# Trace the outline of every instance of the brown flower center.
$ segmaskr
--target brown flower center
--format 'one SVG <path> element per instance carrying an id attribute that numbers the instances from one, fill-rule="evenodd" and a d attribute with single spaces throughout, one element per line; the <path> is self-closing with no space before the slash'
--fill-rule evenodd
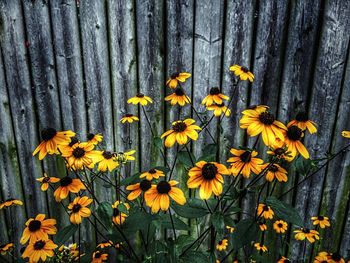
<path id="1" fill-rule="evenodd" d="M 57 133 L 57 131 L 55 129 L 51 128 L 47 128 L 41 131 L 41 136 L 44 141 L 48 141 L 52 139 Z"/>
<path id="2" fill-rule="evenodd" d="M 139 98 L 143 98 L 145 96 L 143 95 L 145 94 L 139 93 L 135 96 Z"/>
<path id="3" fill-rule="evenodd" d="M 74 149 L 73 152 L 73 156 L 76 158 L 80 158 L 84 156 L 85 154 L 85 150 L 82 148 L 78 147 Z"/>
<path id="4" fill-rule="evenodd" d="M 172 127 L 172 129 L 176 132 L 182 132 L 186 130 L 187 126 L 184 122 L 180 121 L 181 122 L 176 122 Z"/>
<path id="5" fill-rule="evenodd" d="M 340 254 L 338 253 L 333 253 L 331 257 L 332 259 L 332 260 L 336 261 L 340 261 L 342 258 Z"/>
<path id="6" fill-rule="evenodd" d="M 44 177 L 43 181 L 41 182 L 45 183 L 48 183 L 50 181 L 50 177 Z"/>
<path id="7" fill-rule="evenodd" d="M 87 136 L 88 141 L 89 140 L 92 140 L 95 136 L 95 134 L 91 133 L 90 132 Z"/>
<path id="8" fill-rule="evenodd" d="M 125 117 L 133 117 L 133 114 L 125 114 Z"/>
<path id="9" fill-rule="evenodd" d="M 33 220 L 29 223 L 28 227 L 30 232 L 35 232 L 41 228 L 41 221 L 37 220 Z"/>
<path id="10" fill-rule="evenodd" d="M 220 94 L 220 89 L 217 87 L 212 87 L 210 90 L 210 95 L 216 95 Z"/>
<path id="11" fill-rule="evenodd" d="M 241 70 L 246 73 L 250 70 L 246 67 L 242 66 L 241 66 Z"/>
<path id="12" fill-rule="evenodd" d="M 283 226 L 283 224 L 282 223 L 278 223 L 277 227 L 278 226 L 280 228 L 284 227 Z"/>
<path id="13" fill-rule="evenodd" d="M 140 183 L 140 187 L 143 192 L 144 192 L 150 189 L 151 187 L 151 181 L 147 180 L 142 180 Z"/>
<path id="14" fill-rule="evenodd" d="M 63 187 L 65 187 L 69 185 L 73 182 L 73 179 L 67 176 L 63 178 L 60 180 L 60 185 Z"/>
<path id="15" fill-rule="evenodd" d="M 301 129 L 296 126 L 292 126 L 288 128 L 287 135 L 288 138 L 293 141 L 297 141 L 301 139 L 302 135 L 303 134 Z"/>
<path id="16" fill-rule="evenodd" d="M 302 111 L 304 112 L 299 112 L 296 116 L 296 120 L 301 122 L 305 122 L 308 121 L 308 116 L 307 112 L 306 112 Z"/>
<path id="17" fill-rule="evenodd" d="M 324 216 L 318 216 L 318 218 L 317 218 L 319 221 L 323 221 L 324 220 Z"/>
<path id="18" fill-rule="evenodd" d="M 184 90 L 181 88 L 179 87 L 175 89 L 175 93 L 177 96 L 181 96 L 185 95 Z"/>
<path id="19" fill-rule="evenodd" d="M 269 207 L 265 205 L 263 207 L 263 211 L 265 212 L 269 211 Z"/>
<path id="20" fill-rule="evenodd" d="M 103 154 L 102 154 L 105 159 L 110 159 L 114 156 L 113 155 L 110 151 L 104 151 Z"/>
<path id="21" fill-rule="evenodd" d="M 221 239 L 218 243 L 219 245 L 223 245 L 221 244 L 223 243 Z"/>
<path id="22" fill-rule="evenodd" d="M 274 153 L 278 156 L 283 155 L 285 152 L 286 151 L 282 148 L 278 148 L 274 150 Z"/>
<path id="23" fill-rule="evenodd" d="M 177 72 L 173 72 L 175 73 L 171 74 L 171 79 L 176 79 L 179 75 L 179 73 Z"/>
<path id="24" fill-rule="evenodd" d="M 153 174 L 155 174 L 157 171 L 154 169 L 150 169 L 148 172 L 148 173 Z"/>
<path id="25" fill-rule="evenodd" d="M 100 252 L 96 252 L 95 254 L 95 258 L 100 258 L 102 254 Z"/>
<path id="26" fill-rule="evenodd" d="M 81 208 L 81 205 L 79 204 L 75 204 L 72 209 L 72 212 L 75 213 L 79 212 Z"/>
<path id="27" fill-rule="evenodd" d="M 242 162 L 249 163 L 251 159 L 251 152 L 247 151 L 244 152 L 244 153 L 240 155 L 240 158 Z"/>
<path id="28" fill-rule="evenodd" d="M 69 144 L 70 148 L 71 147 L 80 141 L 75 137 L 73 137 L 72 139 L 71 137 L 71 142 Z"/>
<path id="29" fill-rule="evenodd" d="M 266 112 L 262 112 L 259 116 L 259 119 L 263 124 L 268 125 L 272 125 L 274 123 L 275 119 L 274 115 L 268 112 L 268 111 L 264 111 Z"/>
<path id="30" fill-rule="evenodd" d="M 157 185 L 157 189 L 158 193 L 163 194 L 167 194 L 171 189 L 171 188 L 170 184 L 166 181 L 160 181 Z"/>
<path id="31" fill-rule="evenodd" d="M 303 232 L 306 234 L 310 233 L 310 230 L 308 229 L 303 229 Z"/>
<path id="32" fill-rule="evenodd" d="M 202 175 L 206 180 L 210 180 L 214 179 L 218 171 L 217 167 L 212 163 L 206 163 L 202 168 Z"/>
<path id="33" fill-rule="evenodd" d="M 40 250 L 44 248 L 46 243 L 46 242 L 41 240 L 36 242 L 35 241 L 34 248 L 36 250 Z"/>
<path id="34" fill-rule="evenodd" d="M 275 165 L 271 165 L 269 169 L 270 171 L 274 173 L 278 171 L 278 167 Z"/>

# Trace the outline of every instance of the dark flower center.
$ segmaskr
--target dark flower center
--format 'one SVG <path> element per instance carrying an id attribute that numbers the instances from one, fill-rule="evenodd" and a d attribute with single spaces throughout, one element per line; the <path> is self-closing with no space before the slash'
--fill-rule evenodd
<path id="1" fill-rule="evenodd" d="M 171 189 L 171 188 L 170 184 L 166 181 L 162 181 L 157 184 L 157 189 L 158 193 L 163 194 L 167 194 Z"/>
<path id="2" fill-rule="evenodd" d="M 282 148 L 278 148 L 274 150 L 274 153 L 277 155 L 283 155 L 285 152 L 286 151 Z"/>
<path id="3" fill-rule="evenodd" d="M 103 154 L 102 154 L 105 159 L 110 159 L 114 156 L 113 155 L 112 153 L 108 151 L 104 151 Z"/>
<path id="4" fill-rule="evenodd" d="M 301 122 L 305 122 L 308 121 L 308 116 L 307 112 L 299 112 L 296 116 L 296 120 Z"/>
<path id="5" fill-rule="evenodd" d="M 292 262 L 288 259 L 285 259 L 284 262 L 285 263 L 289 263 Z"/>
<path id="6" fill-rule="evenodd" d="M 100 258 L 101 257 L 101 253 L 100 252 L 96 252 L 98 253 L 95 253 L 95 258 Z"/>
<path id="7" fill-rule="evenodd" d="M 46 243 L 44 242 L 46 241 L 40 241 L 42 240 L 35 242 L 34 247 L 35 250 L 40 250 L 44 248 Z"/>
<path id="8" fill-rule="evenodd" d="M 265 224 L 263 222 L 259 222 L 257 223 L 261 226 Z"/>
<path id="9" fill-rule="evenodd" d="M 172 74 L 171 75 L 171 79 L 175 79 L 180 75 L 178 74 L 180 73 L 176 72 Z"/>
<path id="10" fill-rule="evenodd" d="M 320 262 L 322 263 L 327 263 L 328 261 L 327 260 L 323 260 L 323 261 Z"/>
<path id="11" fill-rule="evenodd" d="M 89 140 L 92 140 L 94 138 L 95 134 L 91 133 L 90 132 L 87 136 L 88 141 Z"/>
<path id="12" fill-rule="evenodd" d="M 318 216 L 318 220 L 321 221 L 325 220 L 324 219 L 324 216 Z"/>
<path id="13" fill-rule="evenodd" d="M 139 93 L 135 96 L 139 98 L 143 98 L 145 96 L 143 95 L 145 94 Z"/>
<path id="14" fill-rule="evenodd" d="M 72 137 L 74 138 L 71 138 L 71 142 L 69 144 L 70 148 L 71 147 L 75 144 L 79 142 L 79 141 L 76 137 Z"/>
<path id="15" fill-rule="evenodd" d="M 240 155 L 240 157 L 241 161 L 246 163 L 250 162 L 251 158 L 251 152 L 247 151 L 244 152 L 244 153 Z"/>
<path id="16" fill-rule="evenodd" d="M 28 227 L 30 232 L 34 232 L 40 229 L 41 227 L 41 221 L 37 220 L 33 220 L 29 223 Z"/>
<path id="17" fill-rule="evenodd" d="M 248 109 L 256 109 L 257 107 L 257 105 L 252 105 L 247 108 Z"/>
<path id="18" fill-rule="evenodd" d="M 259 119 L 263 124 L 268 125 L 272 125 L 274 123 L 275 119 L 274 115 L 268 112 L 268 111 L 264 111 L 266 112 L 262 112 L 259 116 Z"/>
<path id="19" fill-rule="evenodd" d="M 26 248 L 26 246 L 25 246 L 20 249 L 20 253 L 23 254 Z"/>
<path id="20" fill-rule="evenodd" d="M 114 217 L 119 216 L 120 212 L 118 208 L 114 208 L 113 211 L 113 215 Z"/>
<path id="21" fill-rule="evenodd" d="M 263 211 L 265 212 L 269 211 L 269 207 L 265 205 L 263 207 Z"/>
<path id="22" fill-rule="evenodd" d="M 287 135 L 290 140 L 296 141 L 301 139 L 302 135 L 302 130 L 296 126 L 292 126 L 288 128 Z"/>
<path id="23" fill-rule="evenodd" d="M 41 136 L 44 141 L 47 141 L 53 138 L 57 133 L 57 131 L 55 129 L 51 128 L 47 128 L 41 131 Z"/>
<path id="24" fill-rule="evenodd" d="M 311 232 L 310 231 L 309 229 L 303 229 L 303 232 L 307 234 Z"/>
<path id="25" fill-rule="evenodd" d="M 80 158 L 84 156 L 85 154 L 85 150 L 82 148 L 78 147 L 74 149 L 73 152 L 73 156 L 76 158 Z"/>
<path id="26" fill-rule="evenodd" d="M 219 245 L 223 245 L 221 244 L 223 243 L 221 239 L 218 243 Z"/>
<path id="27" fill-rule="evenodd" d="M 186 130 L 187 126 L 184 122 L 180 121 L 180 122 L 175 123 L 172 127 L 175 132 L 182 132 Z"/>
<path id="28" fill-rule="evenodd" d="M 41 182 L 45 183 L 48 183 L 50 181 L 50 177 L 44 177 L 43 181 Z"/>
<path id="29" fill-rule="evenodd" d="M 250 70 L 246 67 L 242 66 L 241 66 L 241 70 L 246 73 Z"/>
<path id="30" fill-rule="evenodd" d="M 75 204 L 72 209 L 72 212 L 75 213 L 79 212 L 81 208 L 81 205 L 79 204 Z"/>
<path id="31" fill-rule="evenodd" d="M 284 227 L 283 226 L 283 224 L 282 223 L 278 223 L 277 227 L 278 226 L 280 228 Z"/>
<path id="32" fill-rule="evenodd" d="M 157 171 L 154 169 L 150 169 L 148 172 L 148 173 L 153 174 L 155 174 Z"/>
<path id="33" fill-rule="evenodd" d="M 132 117 L 134 115 L 132 114 L 125 114 L 125 117 Z"/>
<path id="34" fill-rule="evenodd" d="M 341 255 L 337 253 L 333 253 L 331 257 L 332 259 L 332 260 L 336 261 L 340 261 L 342 257 L 341 256 Z"/>
<path id="35" fill-rule="evenodd" d="M 176 88 L 175 91 L 175 93 L 177 96 L 181 96 L 185 95 L 185 94 L 182 88 L 178 87 L 180 88 Z"/>
<path id="36" fill-rule="evenodd" d="M 143 192 L 144 192 L 150 189 L 151 187 L 151 181 L 145 180 L 144 180 L 140 182 L 140 187 Z"/>
<path id="37" fill-rule="evenodd" d="M 216 95 L 220 94 L 220 89 L 217 87 L 212 87 L 210 90 L 210 95 Z"/>
<path id="38" fill-rule="evenodd" d="M 65 187 L 69 185 L 73 182 L 72 178 L 71 178 L 67 176 L 63 178 L 60 180 L 60 185 L 63 187 Z"/>
<path id="39" fill-rule="evenodd" d="M 6 202 L 10 202 L 16 200 L 14 198 L 10 198 L 6 200 L 4 201 Z"/>
<path id="40" fill-rule="evenodd" d="M 269 169 L 270 171 L 274 173 L 278 171 L 278 167 L 276 165 L 272 165 Z"/>
<path id="41" fill-rule="evenodd" d="M 202 175 L 206 180 L 210 180 L 214 179 L 218 171 L 217 167 L 212 163 L 206 163 L 202 168 Z"/>
<path id="42" fill-rule="evenodd" d="M 216 105 L 220 108 L 225 106 L 225 104 L 223 103 L 219 104 Z"/>

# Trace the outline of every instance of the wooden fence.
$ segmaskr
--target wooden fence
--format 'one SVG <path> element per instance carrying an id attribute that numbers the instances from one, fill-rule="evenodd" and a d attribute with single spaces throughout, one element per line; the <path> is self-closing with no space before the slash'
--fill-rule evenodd
<path id="1" fill-rule="evenodd" d="M 140 128 L 131 130 L 131 144 L 125 141 L 128 131 L 118 123 L 122 115 L 128 112 L 137 114 L 134 107 L 127 105 L 126 100 L 140 91 L 152 97 L 155 102 L 146 110 L 158 135 L 170 126 L 170 121 L 177 117 L 177 113 L 164 103 L 166 77 L 177 71 L 192 72 L 192 78 L 184 85 L 198 109 L 205 93 L 213 86 L 219 86 L 226 95 L 234 96 L 231 116 L 223 120 L 221 133 L 211 131 L 220 138 L 222 160 L 227 158 L 227 148 L 240 146 L 246 142 L 245 131 L 239 129 L 240 112 L 249 105 L 268 104 L 282 122 L 287 122 L 300 110 L 306 110 L 318 125 L 318 135 L 306 137 L 306 144 L 313 158 L 325 152 L 334 152 L 347 142 L 339 133 L 350 128 L 350 61 L 349 56 L 350 4 L 349 0 L 214 0 L 149 0 L 0 0 L 0 35 L 1 39 L 0 74 L 1 99 L 0 108 L 0 180 L 1 184 L 0 199 L 17 198 L 25 201 L 25 205 L 9 214 L 0 213 L 0 243 L 14 238 L 17 243 L 26 219 L 40 212 L 59 218 L 67 218 L 57 204 L 42 191 L 35 180 L 45 171 L 51 175 L 62 176 L 65 172 L 62 163 L 53 162 L 53 158 L 41 162 L 31 156 L 40 139 L 40 129 L 50 126 L 59 130 L 72 129 L 84 138 L 87 132 L 103 132 L 107 148 L 121 150 L 136 149 L 139 155 L 134 169 L 146 169 L 162 160 L 157 156 L 147 124 L 141 121 Z M 331 218 L 333 227 L 325 232 L 319 246 L 326 250 L 339 250 L 345 256 L 350 256 L 350 152 L 345 152 L 286 198 L 298 208 L 306 223 L 312 215 L 323 214 Z M 247 65 L 257 77 L 252 85 L 244 85 L 233 95 L 233 78 L 228 69 L 233 64 Z M 98 185 L 95 192 L 102 200 L 113 200 L 113 193 Z M 291 238 L 290 252 L 293 258 L 299 258 L 303 247 Z M 299 180 L 299 175 L 291 173 L 287 188 Z M 243 203 L 247 210 L 252 210 L 252 201 Z M 180 115 L 190 115 L 192 110 L 188 107 Z M 209 143 L 207 136 L 201 136 L 201 144 Z M 306 253 L 314 253 L 316 246 L 309 246 Z M 194 154 L 198 154 L 201 149 L 193 147 Z M 89 239 L 95 235 L 86 230 Z M 170 158 L 175 154 L 171 151 L 167 151 Z M 13 225 L 14 233 L 9 232 Z"/>

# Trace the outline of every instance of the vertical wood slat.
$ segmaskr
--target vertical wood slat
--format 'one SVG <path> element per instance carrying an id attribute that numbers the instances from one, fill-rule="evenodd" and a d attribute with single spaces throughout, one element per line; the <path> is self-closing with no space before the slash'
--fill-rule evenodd
<path id="1" fill-rule="evenodd" d="M 326 4 L 325 9 L 325 14 L 320 42 L 320 47 L 315 68 L 309 114 L 319 126 L 316 139 L 311 136 L 306 137 L 305 143 L 311 157 L 314 158 L 322 153 L 329 151 L 329 143 L 332 137 L 332 132 L 335 125 L 337 106 L 341 89 L 341 83 L 346 61 L 346 56 L 349 43 L 349 24 L 350 4 L 346 1 L 331 1 Z M 310 226 L 310 218 L 318 214 L 319 205 L 325 176 L 326 169 L 323 169 L 297 189 L 296 206 L 300 212 L 306 226 Z M 302 248 L 301 244 L 293 241 L 292 246 L 292 252 L 293 258 L 300 258 Z M 310 254 L 311 246 L 306 249 L 306 254 Z"/>
<path id="2" fill-rule="evenodd" d="M 154 133 L 159 136 L 163 131 L 164 123 L 163 113 L 164 111 L 164 73 L 164 41 L 163 36 L 164 2 L 155 0 L 150 1 L 140 0 L 136 0 L 137 47 L 138 51 L 138 79 L 139 91 L 153 99 L 153 104 L 146 106 L 147 115 L 151 122 Z M 153 143 L 152 135 L 149 126 L 145 120 L 140 123 L 140 142 L 141 146 L 139 154 L 141 164 L 140 166 L 142 170 L 147 170 L 153 165 L 157 165 L 162 164 L 162 158 L 158 153 L 158 151 Z M 139 117 L 144 118 L 142 112 Z M 141 158 L 141 153 L 145 158 Z"/>

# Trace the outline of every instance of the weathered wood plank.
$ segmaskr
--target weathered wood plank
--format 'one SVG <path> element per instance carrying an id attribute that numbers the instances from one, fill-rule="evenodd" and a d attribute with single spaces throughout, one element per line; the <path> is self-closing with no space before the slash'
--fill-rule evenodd
<path id="1" fill-rule="evenodd" d="M 325 12 L 319 50 L 315 68 L 309 114 L 319 126 L 317 137 L 313 136 L 306 136 L 305 141 L 306 145 L 309 150 L 311 158 L 319 157 L 320 153 L 324 153 L 330 150 L 330 143 L 332 136 L 332 132 L 335 124 L 337 105 L 341 89 L 341 83 L 343 76 L 346 60 L 346 56 L 349 43 L 349 26 L 350 2 L 338 0 L 325 3 Z M 306 226 L 310 226 L 310 217 L 318 214 L 319 205 L 326 169 L 322 169 L 319 173 L 305 183 L 298 189 L 296 197 L 296 206 L 305 222 Z M 292 242 L 292 258 L 296 260 L 300 257 L 302 249 L 300 242 Z M 310 254 L 310 247 L 308 247 L 305 254 Z"/>
<path id="2" fill-rule="evenodd" d="M 158 1 L 154 0 L 150 1 L 140 0 L 136 0 L 136 7 L 137 42 L 138 58 L 138 77 L 139 91 L 153 99 L 153 103 L 145 108 L 148 116 L 151 121 L 153 130 L 156 135 L 160 135 L 164 129 L 164 102 L 163 104 L 165 83 L 164 74 L 164 41 L 163 37 L 164 1 Z M 141 170 L 149 169 L 152 165 L 157 165 L 162 164 L 163 159 L 154 145 L 151 131 L 146 121 L 141 122 L 140 139 L 141 147 L 139 155 L 141 163 Z M 143 156 L 147 158 L 141 158 L 141 151 Z"/>

